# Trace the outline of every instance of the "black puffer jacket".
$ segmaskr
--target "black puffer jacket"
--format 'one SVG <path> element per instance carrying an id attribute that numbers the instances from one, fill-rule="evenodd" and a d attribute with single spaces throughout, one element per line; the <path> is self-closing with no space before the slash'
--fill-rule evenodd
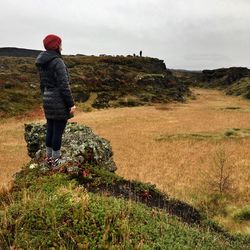
<path id="1" fill-rule="evenodd" d="M 40 77 L 40 85 L 41 91 L 43 98 L 43 105 L 46 119 L 64 120 L 69 118 L 70 113 L 70 109 L 74 104 L 69 84 L 69 76 L 68 71 L 60 54 L 55 51 L 44 51 L 39 54 L 36 60 L 36 65 L 38 69 Z"/>

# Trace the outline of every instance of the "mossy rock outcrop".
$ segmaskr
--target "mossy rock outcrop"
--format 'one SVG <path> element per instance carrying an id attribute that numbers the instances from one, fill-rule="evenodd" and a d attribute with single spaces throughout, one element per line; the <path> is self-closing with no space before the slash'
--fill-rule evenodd
<path id="1" fill-rule="evenodd" d="M 156 58 L 145 57 L 119 56 L 63 56 L 65 63 L 69 70 L 72 93 L 75 101 L 80 103 L 91 102 L 86 105 L 91 108 L 100 108 L 148 105 L 158 102 L 185 101 L 186 96 L 190 94 L 188 87 L 174 76 L 171 71 L 166 68 L 164 61 Z M 29 57 L 0 57 L 0 116 L 9 116 L 18 114 L 29 110 L 36 106 L 40 105 L 42 101 L 40 92 L 39 79 L 35 65 L 35 58 Z M 127 102 L 125 98 L 134 100 Z"/>
<path id="2" fill-rule="evenodd" d="M 221 90 L 225 92 L 225 94 L 230 95 L 241 96 L 245 98 L 250 99 L 250 69 L 243 67 L 232 67 L 228 68 L 223 68 L 211 70 L 204 70 L 199 72 L 191 71 L 185 71 L 171 70 L 176 78 L 185 85 L 190 86 L 206 88 L 213 88 Z"/>
<path id="3" fill-rule="evenodd" d="M 79 125 L 75 123 L 68 123 L 62 138 L 62 146 L 61 150 L 64 157 L 68 159 L 68 161 L 73 162 L 78 161 L 82 163 L 87 163 L 96 165 L 104 168 L 109 171 L 114 171 L 117 169 L 115 164 L 113 160 L 113 154 L 111 146 L 109 141 L 97 135 L 95 135 L 89 127 L 83 125 Z M 27 143 L 28 153 L 31 158 L 38 160 L 45 157 L 45 142 L 46 124 L 25 124 L 25 139 Z"/>

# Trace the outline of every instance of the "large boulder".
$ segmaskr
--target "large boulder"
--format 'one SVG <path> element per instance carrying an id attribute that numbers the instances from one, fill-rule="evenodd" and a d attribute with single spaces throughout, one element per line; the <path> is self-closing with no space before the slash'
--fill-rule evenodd
<path id="1" fill-rule="evenodd" d="M 117 169 L 115 164 L 113 160 L 113 154 L 111 146 L 109 141 L 97 135 L 95 135 L 89 127 L 83 125 L 79 125 L 75 123 L 68 123 L 62 138 L 62 147 L 61 149 L 63 156 L 71 161 L 74 161 L 84 163 L 84 162 L 93 164 L 104 168 L 109 171 L 113 172 Z M 39 159 L 42 155 L 43 158 L 45 154 L 45 144 L 46 124 L 36 124 L 32 123 L 30 124 L 25 124 L 25 139 L 27 143 L 28 153 L 31 158 L 35 159 Z"/>

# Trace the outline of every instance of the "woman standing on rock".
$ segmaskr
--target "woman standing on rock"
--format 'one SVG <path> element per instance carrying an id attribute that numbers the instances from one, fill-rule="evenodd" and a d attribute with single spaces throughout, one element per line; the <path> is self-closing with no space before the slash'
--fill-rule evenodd
<path id="1" fill-rule="evenodd" d="M 40 86 L 43 99 L 43 107 L 47 121 L 46 138 L 46 161 L 49 165 L 56 166 L 60 162 L 61 156 L 61 147 L 62 135 L 66 126 L 68 119 L 73 116 L 75 108 L 74 102 L 69 84 L 69 74 L 61 55 L 62 47 L 62 41 L 60 37 L 50 34 L 44 38 L 43 43 L 46 50 L 39 54 L 36 60 L 36 64 L 40 77 Z"/>

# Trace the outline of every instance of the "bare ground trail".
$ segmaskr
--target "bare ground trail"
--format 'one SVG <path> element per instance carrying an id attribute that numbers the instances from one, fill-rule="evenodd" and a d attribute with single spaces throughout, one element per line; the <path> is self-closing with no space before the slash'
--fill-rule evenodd
<path id="1" fill-rule="evenodd" d="M 91 127 L 94 132 L 111 141 L 115 160 L 118 167 L 118 174 L 129 179 L 135 179 L 156 184 L 158 188 L 170 194 L 187 201 L 192 202 L 193 195 L 206 189 L 206 182 L 211 177 L 214 154 L 219 150 L 224 151 L 232 168 L 232 175 L 239 199 L 239 204 L 247 204 L 250 199 L 250 137 L 244 137 L 239 139 L 199 140 L 191 138 L 172 140 L 156 140 L 161 136 L 165 136 L 177 134 L 207 133 L 214 134 L 220 134 L 231 128 L 245 129 L 250 128 L 250 101 L 237 97 L 227 96 L 217 90 L 194 89 L 197 98 L 184 104 L 177 103 L 142 107 L 100 110 L 88 113 L 78 112 L 72 120 Z M 3 187 L 11 180 L 14 173 L 19 170 L 21 166 L 29 161 L 26 150 L 26 146 L 23 135 L 25 122 L 34 121 L 44 121 L 41 116 L 17 119 L 13 118 L 0 122 L 0 182 Z"/>

